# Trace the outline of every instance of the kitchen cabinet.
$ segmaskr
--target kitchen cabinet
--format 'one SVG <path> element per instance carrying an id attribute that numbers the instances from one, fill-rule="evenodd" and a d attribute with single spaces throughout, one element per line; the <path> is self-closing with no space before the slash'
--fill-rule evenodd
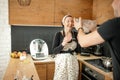
<path id="1" fill-rule="evenodd" d="M 29 6 L 21 6 L 18 4 L 18 0 L 9 0 L 9 24 L 20 24 L 25 25 L 23 24 L 32 25 L 61 25 L 61 20 L 63 16 L 67 14 L 71 14 L 72 16 L 77 17 L 82 16 L 80 17 L 91 19 L 92 17 L 92 8 L 93 0 L 68 0 L 70 1 L 66 0 L 32 0 Z"/>
<path id="2" fill-rule="evenodd" d="M 81 80 L 82 72 L 82 64 L 78 59 L 79 65 L 79 73 L 78 80 Z"/>
<path id="3" fill-rule="evenodd" d="M 70 1 L 66 0 L 32 0 L 30 6 L 20 6 L 17 1 L 19 0 L 9 0 L 9 24 L 19 24 L 36 25 L 61 25 L 61 20 L 63 16 L 67 14 L 71 14 L 72 16 L 77 17 L 81 16 L 84 19 L 91 19 L 96 20 L 98 24 L 102 24 L 105 21 L 109 19 L 114 17 L 114 13 L 111 4 L 113 0 L 68 0 Z"/>
<path id="4" fill-rule="evenodd" d="M 114 18 L 114 13 L 113 9 L 111 5 L 113 1 L 114 0 L 93 0 L 93 11 L 92 16 L 93 14 L 92 18 L 93 16 L 93 20 L 96 20 L 98 24 L 101 24 L 109 19 Z"/>
<path id="5" fill-rule="evenodd" d="M 68 0 L 70 1 L 66 0 L 55 0 L 55 12 L 54 16 L 55 18 L 55 25 L 59 25 L 61 22 L 62 17 L 67 14 L 70 14 L 75 17 L 80 17 L 80 16 L 85 19 L 92 19 L 92 8 L 93 0 Z"/>
<path id="6" fill-rule="evenodd" d="M 38 75 L 41 80 L 46 80 L 46 70 L 47 72 L 46 68 L 46 64 L 35 64 L 35 65 Z"/>
<path id="7" fill-rule="evenodd" d="M 53 80 L 54 75 L 55 65 L 54 63 L 50 63 L 48 64 L 47 65 L 47 80 Z"/>
<path id="8" fill-rule="evenodd" d="M 43 80 L 53 80 L 54 74 L 54 70 L 55 66 L 54 62 L 36 62 L 38 63 L 34 63 L 37 71 L 40 79 Z"/>
<path id="9" fill-rule="evenodd" d="M 31 0 L 31 2 L 29 6 L 21 6 L 18 4 L 18 0 L 9 0 L 9 24 L 20 24 L 25 25 L 23 24 L 32 25 L 52 25 L 54 21 L 54 0 Z"/>

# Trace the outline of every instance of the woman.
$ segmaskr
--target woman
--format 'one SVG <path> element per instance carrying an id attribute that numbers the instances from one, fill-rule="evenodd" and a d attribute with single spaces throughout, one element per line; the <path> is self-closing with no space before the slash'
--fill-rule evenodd
<path id="1" fill-rule="evenodd" d="M 71 15 L 68 15 L 64 16 L 62 20 L 63 30 L 59 32 L 56 33 L 53 43 L 53 53 L 56 54 L 57 54 L 55 58 L 55 69 L 54 80 L 78 80 L 78 74 L 79 68 L 77 59 L 74 55 L 74 54 L 79 53 L 80 53 L 80 46 L 77 42 L 76 35 L 77 37 L 77 33 L 74 31 L 73 30 L 73 25 L 74 27 L 73 23 L 74 25 L 73 19 Z"/>

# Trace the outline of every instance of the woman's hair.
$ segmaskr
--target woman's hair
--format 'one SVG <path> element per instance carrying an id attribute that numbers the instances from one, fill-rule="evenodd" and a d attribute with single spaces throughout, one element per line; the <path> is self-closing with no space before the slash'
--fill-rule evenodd
<path id="1" fill-rule="evenodd" d="M 73 17 L 70 15 L 66 15 L 62 18 L 62 22 L 61 23 L 64 28 L 63 22 L 64 24 L 65 19 L 68 17 Z"/>

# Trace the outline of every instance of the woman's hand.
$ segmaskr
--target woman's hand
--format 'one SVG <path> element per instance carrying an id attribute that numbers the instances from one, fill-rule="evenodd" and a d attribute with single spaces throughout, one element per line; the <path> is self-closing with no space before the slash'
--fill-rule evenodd
<path id="1" fill-rule="evenodd" d="M 63 47 L 65 45 L 70 41 L 71 41 L 72 37 L 71 33 L 69 31 L 64 38 L 62 43 Z"/>
<path id="2" fill-rule="evenodd" d="M 82 20 L 80 16 L 79 19 L 75 18 L 74 19 L 74 26 L 76 30 L 79 30 L 77 29 L 82 28 Z"/>

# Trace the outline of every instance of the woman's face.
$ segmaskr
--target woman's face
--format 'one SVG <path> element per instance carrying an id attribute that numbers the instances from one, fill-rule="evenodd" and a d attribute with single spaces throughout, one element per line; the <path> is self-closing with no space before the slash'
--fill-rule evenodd
<path id="1" fill-rule="evenodd" d="M 66 17 L 63 23 L 65 29 L 73 30 L 72 29 L 74 24 L 73 19 L 72 17 Z"/>

